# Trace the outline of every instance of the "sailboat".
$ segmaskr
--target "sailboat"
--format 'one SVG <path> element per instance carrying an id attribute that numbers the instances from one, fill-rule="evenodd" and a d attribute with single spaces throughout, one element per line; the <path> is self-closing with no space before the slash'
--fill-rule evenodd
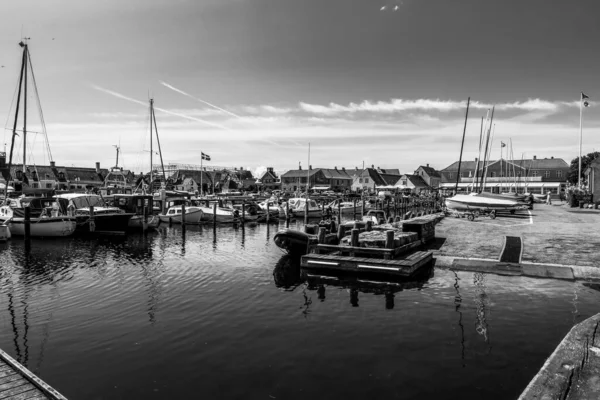
<path id="1" fill-rule="evenodd" d="M 50 198 L 34 198 L 22 197 L 8 202 L 0 208 L 0 237 L 6 237 L 6 226 L 12 235 L 25 235 L 25 206 L 31 210 L 30 227 L 30 235 L 47 237 L 58 236 L 68 236 L 73 234 L 76 228 L 76 220 L 74 216 L 68 216 L 66 208 L 61 208 L 58 202 Z M 23 112 L 23 129 L 22 133 L 23 149 L 23 169 L 16 173 L 21 192 L 30 192 L 26 173 L 27 135 L 27 105 L 28 69 L 30 69 L 36 95 L 37 89 L 29 52 L 28 44 L 21 41 L 19 44 L 23 49 L 14 123 L 8 167 L 4 172 L 4 177 L 7 183 L 5 187 L 5 198 L 8 197 L 7 189 L 12 178 L 11 173 L 12 160 L 19 116 L 19 110 L 22 98 Z M 39 96 L 37 99 L 39 107 Z"/>

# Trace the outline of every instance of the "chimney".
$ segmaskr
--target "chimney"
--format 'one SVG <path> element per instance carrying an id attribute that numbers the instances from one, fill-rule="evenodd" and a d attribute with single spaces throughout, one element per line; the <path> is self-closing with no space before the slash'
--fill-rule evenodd
<path id="1" fill-rule="evenodd" d="M 358 171 L 358 167 L 355 167 L 356 171 Z"/>
<path id="2" fill-rule="evenodd" d="M 312 170 L 312 165 L 309 165 L 309 170 Z"/>
<path id="3" fill-rule="evenodd" d="M 429 164 L 427 162 L 426 166 L 429 168 Z"/>
<path id="4" fill-rule="evenodd" d="M 51 168 L 55 168 L 56 166 L 55 165 L 55 161 L 50 161 L 50 166 Z"/>
<path id="5" fill-rule="evenodd" d="M 342 171 L 345 171 L 345 167 L 342 167 Z"/>
<path id="6" fill-rule="evenodd" d="M 372 164 L 371 168 L 374 169 L 374 164 Z"/>
<path id="7" fill-rule="evenodd" d="M 100 174 L 100 162 L 96 162 L 96 173 L 99 174 Z"/>
<path id="8" fill-rule="evenodd" d="M 299 170 L 302 170 L 302 168 L 300 164 L 299 165 Z"/>
<path id="9" fill-rule="evenodd" d="M 478 162 L 478 158 L 476 156 L 475 160 L 476 164 Z"/>
<path id="10" fill-rule="evenodd" d="M 239 170 L 242 171 L 244 170 L 244 167 L 239 167 Z"/>
<path id="11" fill-rule="evenodd" d="M 553 155 L 552 157 L 551 155 L 551 159 L 554 159 Z"/>
<path id="12" fill-rule="evenodd" d="M 533 157 L 533 160 L 536 160 L 537 158 L 537 157 L 535 154 Z"/>

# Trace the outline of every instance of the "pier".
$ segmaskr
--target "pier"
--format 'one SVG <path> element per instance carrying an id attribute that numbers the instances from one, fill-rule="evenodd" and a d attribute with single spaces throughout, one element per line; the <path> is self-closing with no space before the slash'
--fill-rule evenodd
<path id="1" fill-rule="evenodd" d="M 67 400 L 60 393 L 47 384 L 21 364 L 8 355 L 5 351 L 0 350 L 0 399 L 15 400 L 36 400 L 40 399 L 61 400 Z"/>

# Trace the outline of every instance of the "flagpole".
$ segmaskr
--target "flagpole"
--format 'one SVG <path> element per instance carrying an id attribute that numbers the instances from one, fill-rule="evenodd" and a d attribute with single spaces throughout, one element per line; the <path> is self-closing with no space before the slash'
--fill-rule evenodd
<path id="1" fill-rule="evenodd" d="M 582 126 L 583 104 L 583 91 L 580 96 L 580 126 L 579 147 L 579 156 L 578 177 L 578 187 L 581 188 L 581 180 L 582 158 Z"/>

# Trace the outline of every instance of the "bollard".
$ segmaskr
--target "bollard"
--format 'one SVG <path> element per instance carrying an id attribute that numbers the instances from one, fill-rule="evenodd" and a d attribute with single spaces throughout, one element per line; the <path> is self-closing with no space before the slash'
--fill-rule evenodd
<path id="1" fill-rule="evenodd" d="M 385 248 L 388 249 L 393 249 L 394 247 L 394 232 L 393 230 L 389 230 L 387 231 L 386 232 L 386 237 Z"/>
<path id="2" fill-rule="evenodd" d="M 90 232 L 94 232 L 95 230 L 95 225 L 94 208 L 95 207 L 91 206 L 89 208 L 89 230 Z"/>
<path id="3" fill-rule="evenodd" d="M 217 222 L 217 205 L 216 201 L 213 205 L 213 225 L 216 226 Z"/>
<path id="4" fill-rule="evenodd" d="M 30 239 L 30 223 L 31 211 L 29 206 L 26 206 L 24 210 L 24 225 L 25 230 L 24 235 L 25 233 L 25 239 L 28 240 Z"/>
<path id="5" fill-rule="evenodd" d="M 318 242 L 319 244 L 323 244 L 325 243 L 326 233 L 326 228 L 322 227 L 320 227 L 318 231 Z"/>
<path id="6" fill-rule="evenodd" d="M 184 202 L 181 206 L 181 222 L 182 226 L 184 226 L 186 222 L 186 206 Z"/>
<path id="7" fill-rule="evenodd" d="M 358 247 L 359 245 L 359 230 L 357 229 L 352 229 L 351 232 L 351 246 L 354 247 Z"/>
<path id="8" fill-rule="evenodd" d="M 372 231 L 373 221 L 371 220 L 367 221 L 366 222 L 366 231 L 368 232 Z"/>
<path id="9" fill-rule="evenodd" d="M 244 224 L 245 220 L 245 202 L 242 202 L 242 225 Z"/>

